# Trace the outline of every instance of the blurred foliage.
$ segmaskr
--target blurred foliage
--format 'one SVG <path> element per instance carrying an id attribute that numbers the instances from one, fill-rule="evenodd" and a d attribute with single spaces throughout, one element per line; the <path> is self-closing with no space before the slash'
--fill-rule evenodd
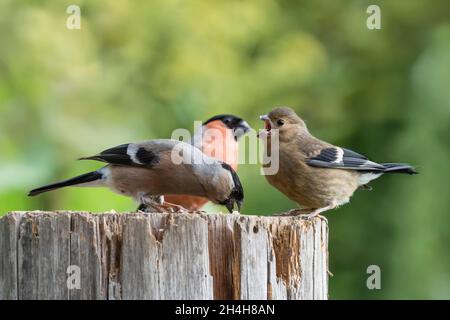
<path id="1" fill-rule="evenodd" d="M 45 1 L 1 0 L 0 10 L 0 215 L 12 210 L 61 209 L 97 211 L 111 210 L 133 211 L 136 205 L 130 200 L 105 190 L 67 189 L 34 198 L 25 197 L 30 188 L 97 168 L 99 164 L 72 160 L 124 142 L 169 137 L 174 128 L 184 127 L 193 130 L 193 120 L 203 120 L 218 113 L 233 113 L 243 117 L 256 128 L 261 127 L 257 116 L 277 105 L 291 105 L 306 119 L 312 132 L 325 140 L 357 150 L 376 161 L 409 162 L 417 166 L 421 174 L 413 177 L 400 175 L 387 176 L 373 183 L 373 192 L 358 191 L 350 204 L 327 214 L 330 227 L 330 270 L 335 274 L 330 280 L 331 298 L 446 298 L 450 298 L 449 164 L 450 114 L 450 4 L 447 0 L 345 1 L 312 0 L 308 1 L 253 0 L 249 1 L 164 0 L 140 1 L 75 1 L 82 8 L 81 30 L 68 30 L 66 7 L 74 1 Z M 295 205 L 267 184 L 257 165 L 242 165 L 239 170 L 246 192 L 245 214 L 269 214 L 290 209 Z M 372 264 L 380 265 L 382 272 L 382 290 L 368 290 L 366 268 Z M 382 30 L 367 30 L 368 4 L 379 4 L 382 11 Z M 209 211 L 217 211 L 219 207 L 209 206 Z"/>

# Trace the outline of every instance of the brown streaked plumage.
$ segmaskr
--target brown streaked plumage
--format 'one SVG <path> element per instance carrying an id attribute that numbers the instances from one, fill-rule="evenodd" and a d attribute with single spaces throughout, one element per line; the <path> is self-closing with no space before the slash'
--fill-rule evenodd
<path id="1" fill-rule="evenodd" d="M 96 160 L 108 163 L 104 168 L 70 179 L 45 186 L 30 191 L 29 195 L 33 196 L 41 193 L 68 186 L 100 186 L 107 187 L 115 192 L 132 198 L 140 203 L 140 210 L 149 207 L 163 210 L 169 206 L 158 206 L 152 197 L 168 194 L 184 194 L 203 197 L 215 203 L 225 205 L 231 213 L 236 203 L 239 209 L 243 200 L 243 190 L 238 177 L 234 170 L 228 165 L 205 155 L 201 151 L 190 144 L 174 140 L 161 139 L 137 143 L 124 144 L 104 151 L 97 155 L 80 159 Z"/>
<path id="2" fill-rule="evenodd" d="M 290 107 L 277 107 L 268 114 L 260 117 L 265 123 L 265 130 L 261 132 L 260 137 L 268 136 L 266 147 L 270 153 L 270 149 L 273 129 L 278 129 L 279 147 L 279 171 L 272 175 L 265 175 L 268 182 L 292 200 L 304 207 L 303 211 L 311 212 L 306 218 L 313 217 L 324 211 L 332 209 L 348 202 L 355 191 L 360 187 L 367 187 L 367 183 L 385 173 L 395 172 L 413 174 L 417 173 L 409 164 L 385 163 L 379 164 L 371 161 L 366 157 L 348 149 L 338 147 L 318 139 L 310 134 L 305 123 Z M 293 210 L 291 214 L 299 214 L 302 210 Z M 267 167 L 263 167 L 264 172 L 268 172 Z"/>

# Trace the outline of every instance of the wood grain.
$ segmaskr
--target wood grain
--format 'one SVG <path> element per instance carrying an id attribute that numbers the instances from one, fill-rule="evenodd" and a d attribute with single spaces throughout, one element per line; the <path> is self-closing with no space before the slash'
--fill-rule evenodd
<path id="1" fill-rule="evenodd" d="M 91 214 L 84 212 L 12 212 L 0 219 L 0 299 L 195 299 L 328 299 L 328 228 L 326 220 L 320 217 L 310 221 L 287 217 L 266 217 L 229 214 L 119 213 Z M 67 285 L 68 279 L 73 276 L 68 269 L 71 265 L 79 268 L 79 288 Z"/>

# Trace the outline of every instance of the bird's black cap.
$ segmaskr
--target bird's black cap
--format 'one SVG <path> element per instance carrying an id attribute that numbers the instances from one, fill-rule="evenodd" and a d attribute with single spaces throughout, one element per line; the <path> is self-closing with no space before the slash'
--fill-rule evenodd
<path id="1" fill-rule="evenodd" d="M 250 130 L 250 126 L 249 125 L 246 121 L 241 118 L 234 115 L 226 114 L 220 114 L 222 115 L 217 115 L 209 119 L 202 124 L 206 125 L 211 122 L 218 120 L 222 121 L 228 128 L 233 130 L 234 131 L 235 139 L 239 138 Z"/>
<path id="2" fill-rule="evenodd" d="M 207 120 L 203 123 L 205 125 L 211 122 L 218 120 L 222 121 L 228 128 L 233 129 L 234 129 L 243 125 L 242 124 L 246 122 L 241 118 L 234 115 L 226 114 L 220 114 L 222 115 L 217 115 Z"/>

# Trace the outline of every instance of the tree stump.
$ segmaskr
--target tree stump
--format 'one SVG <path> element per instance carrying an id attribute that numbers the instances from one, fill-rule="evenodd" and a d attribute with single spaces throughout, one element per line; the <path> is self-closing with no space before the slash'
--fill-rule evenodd
<path id="1" fill-rule="evenodd" d="M 328 299 L 328 229 L 326 220 L 320 217 L 307 221 L 291 217 L 268 217 L 227 214 L 133 213 L 114 213 L 92 214 L 84 212 L 12 212 L 0 219 L 0 299 Z"/>

